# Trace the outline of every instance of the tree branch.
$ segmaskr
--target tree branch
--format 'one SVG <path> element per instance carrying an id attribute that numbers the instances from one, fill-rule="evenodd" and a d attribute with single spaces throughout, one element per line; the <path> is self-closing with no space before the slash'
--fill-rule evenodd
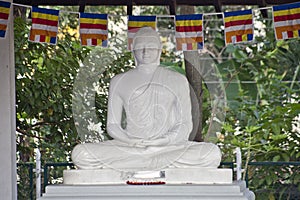
<path id="1" fill-rule="evenodd" d="M 43 122 L 38 122 L 30 126 L 30 127 L 25 130 L 28 131 L 29 131 L 33 129 L 34 127 L 46 125 L 56 125 L 59 123 L 55 122 L 45 122 L 41 121 Z"/>
<path id="2" fill-rule="evenodd" d="M 23 135 L 30 137 L 36 138 L 40 140 L 46 140 L 46 141 L 50 139 L 47 138 L 38 136 L 31 134 L 24 130 L 17 128 L 16 127 L 16 131 Z"/>

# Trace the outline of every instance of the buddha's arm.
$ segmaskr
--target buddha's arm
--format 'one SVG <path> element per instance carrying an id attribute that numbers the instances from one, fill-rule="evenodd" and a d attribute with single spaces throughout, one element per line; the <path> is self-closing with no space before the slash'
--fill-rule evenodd
<path id="1" fill-rule="evenodd" d="M 172 127 L 171 128 L 167 134 L 169 137 L 171 143 L 179 143 L 185 141 L 187 141 L 192 130 L 193 126 L 192 122 L 191 107 L 191 102 L 190 95 L 189 84 L 187 80 L 184 76 L 180 76 L 180 81 L 177 82 L 175 87 L 177 92 L 176 93 L 178 101 L 177 102 L 176 124 Z"/>
<path id="2" fill-rule="evenodd" d="M 174 114 L 175 119 L 175 123 L 173 127 L 170 127 L 169 131 L 163 135 L 163 136 L 153 140 L 143 140 L 142 143 L 144 145 L 159 145 L 176 144 L 181 143 L 187 141 L 192 130 L 193 126 L 192 122 L 191 107 L 189 84 L 187 80 L 184 76 L 180 76 L 178 81 L 172 84 L 176 84 L 173 89 L 176 94 L 177 98 L 178 101 L 176 103 L 175 108 L 176 106 L 176 111 Z"/>
<path id="3" fill-rule="evenodd" d="M 121 84 L 116 84 L 119 83 L 120 76 L 117 77 L 113 78 L 110 83 L 109 93 L 108 104 L 107 125 L 107 130 L 109 135 L 113 138 L 120 141 L 124 142 L 128 144 L 133 144 L 138 142 L 140 141 L 134 141 L 133 139 L 129 138 L 127 132 L 121 127 L 122 113 L 123 105 L 123 101 L 119 94 L 118 89 L 119 88 Z"/>

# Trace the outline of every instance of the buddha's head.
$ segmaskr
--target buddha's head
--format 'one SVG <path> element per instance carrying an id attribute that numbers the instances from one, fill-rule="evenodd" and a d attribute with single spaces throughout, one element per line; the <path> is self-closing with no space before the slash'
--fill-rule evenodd
<path id="1" fill-rule="evenodd" d="M 136 33 L 133 39 L 133 52 L 135 59 L 137 65 L 154 64 L 159 64 L 162 46 L 160 38 L 157 32 L 150 27 L 143 27 Z"/>

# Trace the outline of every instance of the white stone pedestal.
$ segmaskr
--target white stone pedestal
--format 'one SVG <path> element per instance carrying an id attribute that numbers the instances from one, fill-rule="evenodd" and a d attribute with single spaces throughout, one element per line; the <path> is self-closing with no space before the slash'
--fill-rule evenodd
<path id="1" fill-rule="evenodd" d="M 255 198 L 253 193 L 246 189 L 244 182 L 235 182 L 231 184 L 182 184 L 150 185 L 120 185 L 116 184 L 112 185 L 51 185 L 46 187 L 46 193 L 38 200 L 97 200 L 148 200 L 222 200 L 254 200 Z"/>
<path id="2" fill-rule="evenodd" d="M 186 184 L 190 183 L 197 184 L 228 184 L 232 183 L 232 169 L 200 168 L 169 168 L 162 170 L 165 174 L 165 178 L 162 180 L 168 184 Z M 113 170 L 109 169 L 103 169 L 99 170 L 64 170 L 64 184 L 80 185 L 84 185 L 111 184 L 126 184 L 128 173 L 130 174 L 130 170 L 120 171 Z"/>
<path id="3" fill-rule="evenodd" d="M 192 199 L 203 200 L 255 200 L 254 194 L 246 188 L 245 182 L 232 182 L 232 169 L 191 168 L 179 169 L 173 168 L 169 168 L 158 172 L 164 172 L 156 174 L 162 175 L 159 179 L 167 184 L 157 185 L 127 185 L 126 182 L 133 172 L 129 171 L 118 171 L 109 169 L 93 170 L 68 170 L 64 171 L 64 184 L 60 185 L 50 185 L 46 187 L 46 193 L 38 200 L 93 200 L 97 199 L 110 200 L 188 200 Z M 156 173 L 154 171 L 153 177 Z"/>

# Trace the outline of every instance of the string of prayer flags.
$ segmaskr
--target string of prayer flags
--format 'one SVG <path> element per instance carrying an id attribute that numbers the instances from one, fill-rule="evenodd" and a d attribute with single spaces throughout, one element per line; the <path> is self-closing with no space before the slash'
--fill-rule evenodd
<path id="1" fill-rule="evenodd" d="M 56 44 L 57 40 L 58 24 L 59 10 L 48 9 L 35 7 L 32 7 L 32 24 L 30 32 L 29 41 L 36 42 L 47 43 L 52 44 Z"/>
<path id="2" fill-rule="evenodd" d="M 10 11 L 11 3 L 9 2 L 0 1 L 0 37 L 3 38 L 4 38 L 6 33 L 8 21 Z"/>
<path id="3" fill-rule="evenodd" d="M 176 49 L 180 51 L 189 51 L 200 50 L 204 48 L 203 14 L 191 14 L 189 15 L 175 15 L 175 21 L 176 29 L 175 33 L 176 43 Z M 254 40 L 254 32 L 253 9 L 245 10 L 227 12 L 223 13 L 225 45 L 245 42 L 250 42 Z M 31 13 L 32 23 L 29 35 L 29 41 L 52 44 L 56 44 L 58 31 L 59 17 L 60 10 L 32 7 Z M 84 13 L 79 13 L 79 28 L 81 45 L 86 46 L 97 46 L 108 47 L 108 14 Z M 300 2 L 273 6 L 272 9 L 275 34 L 277 40 L 296 38 L 300 38 Z M 157 16 L 128 16 L 128 44 L 127 49 L 132 51 L 132 44 L 135 33 L 142 27 L 148 26 L 156 30 L 156 24 Z M 12 5 L 28 7 L 28 6 L 17 4 L 0 0 L 0 39 L 5 38 L 9 21 L 10 10 Z"/>
<path id="4" fill-rule="evenodd" d="M 227 44 L 234 43 L 232 44 L 243 42 L 248 42 L 253 41 L 253 32 L 254 34 L 253 25 L 253 19 L 252 10 L 250 9 L 251 10 L 247 10 L 228 12 L 224 12 L 224 16 L 225 34 L 225 40 L 226 44 Z"/>
<path id="5" fill-rule="evenodd" d="M 203 41 L 203 15 L 201 14 L 195 14 L 191 15 L 176 15 L 175 18 L 176 30 L 175 34 L 176 42 L 176 48 L 177 50 L 190 51 L 203 49 L 204 42 Z"/>
<path id="6" fill-rule="evenodd" d="M 275 34 L 277 40 L 293 38 L 298 38 L 300 34 L 300 2 L 297 2 L 297 3 L 274 6 L 273 7 L 273 20 L 274 24 Z"/>
<path id="7" fill-rule="evenodd" d="M 100 14 L 84 13 L 80 13 L 80 18 L 79 23 L 80 21 L 80 27 L 79 31 L 80 33 L 81 45 L 86 46 L 98 46 L 107 47 L 108 45 L 108 15 L 106 14 Z"/>
<path id="8" fill-rule="evenodd" d="M 132 50 L 132 46 L 133 38 L 136 32 L 141 28 L 147 26 L 153 28 L 155 31 L 156 29 L 156 16 L 129 16 L 128 19 L 128 47 L 127 45 L 128 50 Z"/>

